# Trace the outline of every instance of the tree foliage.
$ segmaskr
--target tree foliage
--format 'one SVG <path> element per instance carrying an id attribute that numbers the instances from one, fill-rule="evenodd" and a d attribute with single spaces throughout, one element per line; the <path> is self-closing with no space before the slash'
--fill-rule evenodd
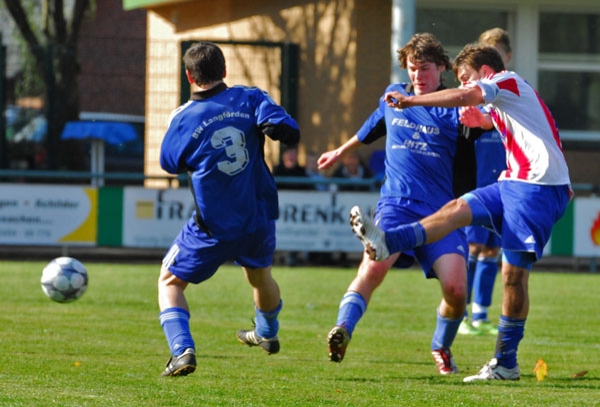
<path id="1" fill-rule="evenodd" d="M 44 0 L 35 3 L 41 4 L 40 17 L 40 26 L 36 26 L 31 17 L 32 13 L 27 11 L 28 2 L 24 0 L 3 0 L 35 63 L 35 72 L 44 83 L 45 112 L 48 122 L 48 135 L 46 144 L 49 169 L 55 169 L 70 162 L 74 152 L 71 143 L 61 143 L 60 135 L 66 122 L 79 119 L 79 90 L 77 78 L 79 71 L 78 54 L 77 50 L 81 25 L 91 6 L 91 0 L 73 0 L 69 2 L 70 7 L 66 7 L 63 0 Z M 70 9 L 70 13 L 65 14 L 66 9 Z M 67 164 L 66 167 L 73 167 Z"/>

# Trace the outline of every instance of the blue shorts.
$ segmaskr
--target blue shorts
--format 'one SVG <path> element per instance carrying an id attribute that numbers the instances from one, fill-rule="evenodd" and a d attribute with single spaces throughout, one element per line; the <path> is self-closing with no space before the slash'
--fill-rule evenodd
<path id="1" fill-rule="evenodd" d="M 275 229 L 275 220 L 270 221 L 256 231 L 231 241 L 219 241 L 208 235 L 197 226 L 194 220 L 190 219 L 182 229 L 172 244 L 169 250 L 163 259 L 163 266 L 180 279 L 187 282 L 197 284 L 208 279 L 215 274 L 218 268 L 226 262 L 232 260 L 239 266 L 250 268 L 265 268 L 271 266 L 276 244 Z"/>
<path id="2" fill-rule="evenodd" d="M 497 248 L 501 246 L 501 240 L 500 236 L 491 230 L 484 227 L 478 226 L 469 226 L 465 228 L 468 244 L 474 243 L 483 245 L 489 248 Z"/>
<path id="3" fill-rule="evenodd" d="M 414 264 L 414 258 L 418 259 L 427 278 L 437 278 L 433 269 L 433 265 L 436 260 L 443 255 L 451 253 L 461 254 L 466 260 L 468 253 L 468 247 L 465 233 L 463 229 L 459 229 L 452 232 L 437 242 L 420 246 L 415 248 L 411 251 L 402 252 L 394 267 L 401 268 L 406 268 Z M 424 202 L 401 198 L 384 197 L 379 200 L 375 214 L 375 223 L 384 231 L 396 228 L 402 225 L 418 221 L 427 216 L 435 212 L 439 208 L 428 204 Z"/>
<path id="4" fill-rule="evenodd" d="M 541 185 L 507 180 L 479 188 L 462 196 L 471 206 L 473 217 L 471 225 L 478 225 L 487 227 L 501 235 L 501 244 L 503 251 L 527 252 L 534 254 L 534 259 L 541 259 L 544 247 L 549 240 L 554 224 L 564 213 L 571 197 L 571 190 L 569 185 Z"/>

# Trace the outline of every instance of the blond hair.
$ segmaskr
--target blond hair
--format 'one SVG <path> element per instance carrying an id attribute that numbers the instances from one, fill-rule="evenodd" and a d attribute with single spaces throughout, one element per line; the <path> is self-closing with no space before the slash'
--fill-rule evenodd
<path id="1" fill-rule="evenodd" d="M 500 48 L 506 55 L 511 55 L 512 51 L 509 35 L 507 31 L 501 28 L 496 27 L 488 30 L 480 34 L 478 41 L 481 44 L 491 46 L 496 48 Z"/>

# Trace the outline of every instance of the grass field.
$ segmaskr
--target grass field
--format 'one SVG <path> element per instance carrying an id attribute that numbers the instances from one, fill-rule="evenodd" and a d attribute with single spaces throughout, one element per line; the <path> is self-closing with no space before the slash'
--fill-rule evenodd
<path id="1" fill-rule="evenodd" d="M 530 278 L 531 309 L 519 355 L 523 378 L 518 382 L 462 384 L 462 377 L 473 373 L 492 356 L 495 337 L 457 337 L 452 350 L 461 373 L 448 378 L 438 375 L 428 350 L 435 322 L 435 309 L 441 297 L 438 283 L 425 280 L 419 270 L 392 271 L 377 292 L 356 330 L 343 364 L 328 362 L 325 336 L 336 318 L 339 301 L 356 270 L 352 269 L 313 268 L 277 268 L 274 272 L 282 291 L 284 309 L 280 317 L 281 353 L 267 357 L 260 349 L 243 346 L 234 338 L 237 329 L 250 327 L 253 310 L 250 289 L 238 267 L 223 267 L 209 282 L 188 288 L 187 296 L 192 312 L 191 326 L 196 342 L 199 367 L 193 375 L 179 378 L 163 378 L 159 376 L 169 355 L 167 345 L 157 319 L 156 284 L 158 265 L 86 263 L 91 278 L 87 293 L 78 301 L 70 304 L 57 304 L 44 297 L 39 282 L 44 262 L 1 262 L 0 307 L 0 406 L 456 406 L 599 406 L 600 398 L 600 275 L 535 271 Z M 539 383 L 532 371 L 538 359 L 546 361 L 550 375 Z M 495 322 L 499 313 L 500 288 L 498 283 L 490 315 Z M 574 373 L 589 371 L 583 377 L 573 378 Z"/>

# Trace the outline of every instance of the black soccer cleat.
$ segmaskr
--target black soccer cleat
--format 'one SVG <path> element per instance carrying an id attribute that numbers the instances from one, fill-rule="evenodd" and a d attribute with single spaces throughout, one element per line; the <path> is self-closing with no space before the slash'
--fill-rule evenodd
<path id="1" fill-rule="evenodd" d="M 161 376 L 186 376 L 194 372 L 196 368 L 196 361 L 195 350 L 192 348 L 187 348 L 184 353 L 179 356 L 172 356 L 168 361 L 166 365 L 165 369 L 161 374 Z"/>
<path id="2" fill-rule="evenodd" d="M 255 330 L 239 330 L 236 336 L 240 342 L 249 346 L 258 346 L 264 351 L 268 354 L 275 354 L 279 352 L 280 348 L 280 344 L 277 336 L 270 338 L 263 338 L 256 334 Z"/>
<path id="3" fill-rule="evenodd" d="M 327 339 L 328 343 L 329 357 L 330 361 L 338 363 L 341 363 L 344 358 L 346 350 L 350 340 L 350 336 L 345 328 L 341 326 L 336 326 L 331 329 L 328 335 Z"/>

